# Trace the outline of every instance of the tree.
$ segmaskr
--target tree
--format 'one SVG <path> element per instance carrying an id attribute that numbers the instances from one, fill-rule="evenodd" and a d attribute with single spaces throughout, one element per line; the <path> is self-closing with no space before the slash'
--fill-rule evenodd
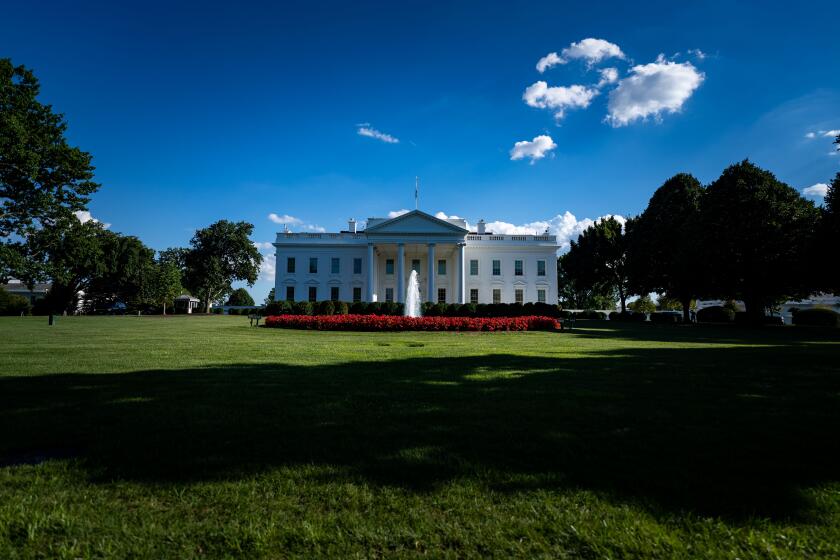
<path id="1" fill-rule="evenodd" d="M 100 228 L 97 234 L 102 256 L 102 262 L 98 273 L 91 278 L 86 290 L 85 299 L 91 309 L 107 307 L 120 302 L 132 308 L 144 304 L 144 284 L 153 277 L 155 264 L 154 251 L 143 244 L 137 237 L 123 235 Z"/>
<path id="2" fill-rule="evenodd" d="M 808 273 L 808 257 L 820 216 L 814 204 L 804 199 L 796 190 L 781 182 L 771 173 L 745 160 L 726 169 L 719 178 L 708 187 L 702 201 L 701 208 L 704 245 L 700 262 L 708 272 L 707 294 L 723 299 L 734 298 L 743 300 L 750 319 L 757 321 L 763 317 L 766 309 L 785 299 L 793 297 L 805 297 L 812 292 L 813 280 Z"/>
<path id="3" fill-rule="evenodd" d="M 268 305 L 274 302 L 275 298 L 275 289 L 276 288 L 272 287 L 269 292 L 268 295 L 264 301 L 264 305 Z"/>
<path id="4" fill-rule="evenodd" d="M 566 309 L 614 309 L 617 297 L 614 289 L 600 285 L 584 287 L 576 279 L 580 277 L 580 272 L 574 267 L 579 266 L 579 254 L 573 255 L 566 253 L 558 258 L 558 281 L 559 303 Z"/>
<path id="5" fill-rule="evenodd" d="M 654 304 L 649 295 L 645 295 L 628 304 L 628 308 L 632 311 L 640 313 L 652 313 L 656 311 L 656 304 Z"/>
<path id="6" fill-rule="evenodd" d="M 568 272 L 569 277 L 580 289 L 592 291 L 599 294 L 605 294 L 613 291 L 618 294 L 622 312 L 626 312 L 626 300 L 630 293 L 629 273 L 627 261 L 627 237 L 621 223 L 612 216 L 600 221 L 586 229 L 576 241 L 572 241 L 568 257 L 569 261 Z M 633 225 L 633 220 L 628 220 L 626 226 L 629 232 Z"/>
<path id="7" fill-rule="evenodd" d="M 0 59 L 0 200 L 2 204 L 0 215 L 0 275 L 5 279 L 13 275 L 31 284 L 36 280 L 27 281 L 23 278 L 44 277 L 44 271 L 38 271 L 36 265 L 44 261 L 30 260 L 34 253 L 28 249 L 23 241 L 44 227 L 54 228 L 69 224 L 74 212 L 85 210 L 90 197 L 100 186 L 93 181 L 92 155 L 68 144 L 64 135 L 67 127 L 63 115 L 53 112 L 52 107 L 37 101 L 40 90 L 39 82 L 31 71 L 23 66 L 14 66 L 9 58 Z"/>
<path id="8" fill-rule="evenodd" d="M 254 301 L 248 291 L 243 288 L 238 288 L 232 292 L 227 301 L 227 305 L 238 306 L 251 306 L 255 305 Z"/>
<path id="9" fill-rule="evenodd" d="M 181 271 L 175 263 L 171 261 L 160 258 L 151 269 L 144 287 L 144 296 L 145 301 L 154 305 L 162 306 L 163 315 L 166 316 L 166 305 L 174 300 L 183 290 L 181 279 Z"/>
<path id="10" fill-rule="evenodd" d="M 701 266 L 697 262 L 702 236 L 700 228 L 700 203 L 704 191 L 699 181 L 690 174 L 681 173 L 670 178 L 654 192 L 645 210 L 634 223 L 630 244 L 630 269 L 635 291 L 642 293 L 656 292 L 665 293 L 681 302 L 684 322 L 690 322 L 690 301 L 696 297 L 702 286 Z"/>
<path id="11" fill-rule="evenodd" d="M 840 172 L 838 172 L 830 184 L 824 200 L 819 238 L 815 245 L 815 249 L 812 259 L 821 265 L 818 274 L 822 277 L 821 286 L 823 290 L 835 293 L 840 293 L 840 265 L 835 258 L 831 257 L 840 245 Z"/>
<path id="12" fill-rule="evenodd" d="M 684 309 L 683 304 L 678 299 L 669 297 L 666 295 L 660 295 L 656 304 L 657 309 L 663 311 L 681 311 Z M 692 299 L 689 303 L 689 309 L 692 310 L 696 309 L 696 300 Z"/>
<path id="13" fill-rule="evenodd" d="M 220 300 L 232 292 L 232 282 L 237 281 L 245 281 L 250 288 L 256 282 L 262 260 L 262 256 L 249 238 L 253 230 L 253 225 L 246 222 L 233 222 L 221 220 L 206 228 L 197 231 L 191 240 L 191 248 L 185 253 L 186 285 L 195 296 L 204 300 L 205 312 L 209 312 L 212 302 Z"/>

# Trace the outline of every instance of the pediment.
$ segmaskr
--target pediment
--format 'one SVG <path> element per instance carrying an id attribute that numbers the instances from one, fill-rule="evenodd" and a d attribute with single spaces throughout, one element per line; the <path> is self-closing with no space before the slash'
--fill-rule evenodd
<path id="1" fill-rule="evenodd" d="M 467 234 L 467 230 L 451 223 L 420 211 L 416 210 L 381 222 L 369 227 L 365 230 L 366 234 L 460 234 Z"/>

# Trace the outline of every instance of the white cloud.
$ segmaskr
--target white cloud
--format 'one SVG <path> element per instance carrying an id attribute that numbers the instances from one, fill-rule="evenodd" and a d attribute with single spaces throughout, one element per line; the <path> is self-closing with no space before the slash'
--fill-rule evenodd
<path id="1" fill-rule="evenodd" d="M 392 211 L 388 212 L 387 217 L 390 219 L 400 216 L 409 212 L 411 210 L 405 209 L 399 209 L 401 210 Z"/>
<path id="2" fill-rule="evenodd" d="M 816 133 L 814 132 L 809 132 L 805 134 L 805 138 L 812 139 L 816 137 Z"/>
<path id="3" fill-rule="evenodd" d="M 538 160 L 544 158 L 546 154 L 555 149 L 557 146 L 549 135 L 539 135 L 531 141 L 522 141 L 516 142 L 510 153 L 510 160 L 518 160 L 526 158 L 530 158 L 532 165 Z"/>
<path id="4" fill-rule="evenodd" d="M 556 52 L 552 52 L 539 59 L 538 63 L 536 65 L 536 69 L 541 73 L 550 68 L 556 65 L 565 64 L 566 60 L 562 59 Z"/>
<path id="5" fill-rule="evenodd" d="M 818 183 L 811 186 L 804 188 L 802 192 L 804 195 L 817 198 L 824 198 L 826 195 L 829 188 L 827 184 L 823 183 Z"/>
<path id="6" fill-rule="evenodd" d="M 276 269 L 275 271 L 276 256 L 274 252 L 269 253 L 262 253 L 263 259 L 260 267 L 259 278 L 261 280 L 270 282 L 274 282 Z"/>
<path id="7" fill-rule="evenodd" d="M 555 110 L 555 118 L 562 119 L 567 108 L 586 108 L 594 97 L 598 95 L 598 90 L 580 85 L 549 87 L 545 81 L 537 81 L 526 89 L 523 95 L 523 100 L 530 106 L 538 108 L 546 108 Z"/>
<path id="8" fill-rule="evenodd" d="M 105 223 L 93 217 L 89 211 L 77 211 L 73 213 L 77 219 L 83 224 L 91 221 L 94 223 L 100 223 L 103 228 L 107 229 L 112 225 L 109 223 Z"/>
<path id="9" fill-rule="evenodd" d="M 602 87 L 609 84 L 615 83 L 618 79 L 618 71 L 615 67 L 611 67 L 600 70 L 600 75 L 601 77 L 596 87 Z"/>
<path id="10" fill-rule="evenodd" d="M 357 133 L 358 135 L 376 139 L 386 143 L 390 143 L 394 144 L 399 143 L 399 139 L 389 134 L 380 131 L 371 127 L 366 123 L 357 126 Z"/>
<path id="11" fill-rule="evenodd" d="M 610 93 L 608 105 L 608 115 L 605 120 L 615 127 L 624 126 L 634 121 L 651 117 L 658 119 L 665 113 L 674 113 L 679 111 L 685 102 L 704 80 L 705 75 L 688 62 L 680 63 L 668 61 L 660 55 L 656 62 L 634 66 L 631 70 L 631 75 L 619 81 L 618 86 Z"/>
<path id="12" fill-rule="evenodd" d="M 822 133 L 823 137 L 830 137 L 832 138 L 837 136 L 840 135 L 840 129 L 834 129 L 836 130 L 819 131 Z"/>
<path id="13" fill-rule="evenodd" d="M 280 215 L 275 213 L 271 213 L 267 216 L 269 220 L 277 224 L 295 225 L 299 225 L 303 223 L 300 219 L 286 214 Z"/>
<path id="14" fill-rule="evenodd" d="M 273 244 L 270 242 L 253 242 L 254 246 L 259 250 L 273 250 L 274 248 Z"/>
<path id="15" fill-rule="evenodd" d="M 571 240 L 576 240 L 583 231 L 597 222 L 608 217 L 613 217 L 624 226 L 626 219 L 619 215 L 608 215 L 595 219 L 586 218 L 578 220 L 571 212 L 567 211 L 563 214 L 559 214 L 547 220 L 540 220 L 520 225 L 499 221 L 487 222 L 485 231 L 499 234 L 514 235 L 539 235 L 548 230 L 550 234 L 555 235 L 561 252 L 568 251 Z"/>
<path id="16" fill-rule="evenodd" d="M 437 211 L 434 215 L 436 218 L 444 220 L 451 219 L 455 220 L 464 219 L 456 215 L 448 215 L 441 211 Z"/>
<path id="17" fill-rule="evenodd" d="M 617 45 L 603 39 L 587 38 L 579 42 L 573 43 L 568 47 L 562 50 L 562 57 L 567 60 L 572 59 L 584 59 L 590 66 L 608 58 L 615 58 L 624 59 L 625 55 Z"/>
<path id="18" fill-rule="evenodd" d="M 701 61 L 705 59 L 708 55 L 700 49 L 689 49 L 687 52 L 691 55 L 692 55 L 696 58 Z"/>
<path id="19" fill-rule="evenodd" d="M 324 233 L 327 231 L 324 227 L 312 224 L 303 224 L 300 228 L 309 232 L 318 233 Z"/>

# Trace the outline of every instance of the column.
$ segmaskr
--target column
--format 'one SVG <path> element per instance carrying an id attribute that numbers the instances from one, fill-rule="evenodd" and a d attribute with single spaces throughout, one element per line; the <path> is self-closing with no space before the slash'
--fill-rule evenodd
<path id="1" fill-rule="evenodd" d="M 374 286 L 374 257 L 375 259 L 374 251 L 374 247 L 373 243 L 368 243 L 367 254 L 367 270 L 366 293 L 366 297 L 365 301 L 369 302 L 373 302 Z"/>
<path id="2" fill-rule="evenodd" d="M 404 243 L 398 243 L 397 250 L 397 287 L 396 302 L 405 303 L 405 285 L 404 268 L 405 252 Z"/>
<path id="3" fill-rule="evenodd" d="M 437 299 L 435 288 L 436 263 L 435 262 L 435 243 L 429 243 L 427 256 L 428 262 L 427 294 L 427 302 L 435 303 Z"/>
<path id="4" fill-rule="evenodd" d="M 461 304 L 465 303 L 465 280 L 464 267 L 465 243 L 458 243 L 458 255 L 457 259 L 458 277 L 457 298 L 457 302 Z"/>
<path id="5" fill-rule="evenodd" d="M 275 257 L 275 288 L 274 301 L 280 301 L 281 299 L 285 299 L 285 293 L 280 294 L 282 289 L 281 278 L 286 270 L 284 265 L 281 261 L 281 255 L 279 250 L 276 250 Z"/>

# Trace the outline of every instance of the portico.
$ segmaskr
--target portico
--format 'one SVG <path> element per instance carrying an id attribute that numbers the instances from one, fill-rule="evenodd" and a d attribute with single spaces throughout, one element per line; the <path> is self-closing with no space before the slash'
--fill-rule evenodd
<path id="1" fill-rule="evenodd" d="M 457 218 L 441 219 L 416 210 L 390 219 L 370 218 L 364 231 L 357 231 L 355 222 L 351 220 L 347 230 L 336 233 L 279 233 L 274 244 L 277 250 L 275 294 L 278 299 L 301 300 L 384 301 L 405 302 L 407 281 L 412 270 L 416 271 L 422 300 L 435 303 L 482 303 L 526 301 L 556 301 L 556 240 L 552 235 L 502 235 L 485 231 L 483 222 L 479 222 L 477 231 L 469 232 L 465 221 Z"/>

